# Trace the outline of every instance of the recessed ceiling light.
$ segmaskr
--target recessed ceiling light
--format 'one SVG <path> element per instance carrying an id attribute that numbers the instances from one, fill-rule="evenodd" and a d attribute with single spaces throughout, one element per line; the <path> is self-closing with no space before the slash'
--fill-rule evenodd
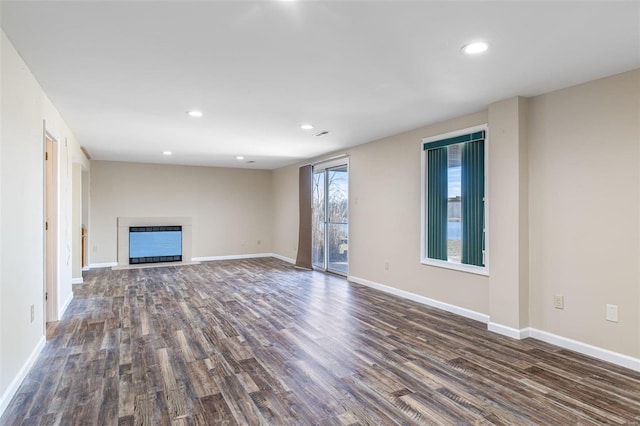
<path id="1" fill-rule="evenodd" d="M 300 125 L 300 128 L 304 130 L 310 130 L 314 128 L 313 125 L 309 124 L 304 124 Z"/>
<path id="2" fill-rule="evenodd" d="M 188 115 L 192 117 L 196 117 L 198 118 L 203 116 L 203 113 L 201 111 L 195 110 L 190 110 L 192 111 L 188 111 Z"/>
<path id="3" fill-rule="evenodd" d="M 170 151 L 163 151 L 162 154 L 166 156 L 172 155 L 172 152 Z"/>
<path id="4" fill-rule="evenodd" d="M 244 160 L 245 157 L 243 156 L 236 156 L 236 159 L 240 161 L 243 160 Z"/>
<path id="5" fill-rule="evenodd" d="M 466 54 L 471 55 L 479 54 L 484 52 L 487 51 L 489 46 L 488 43 L 481 41 L 477 41 L 479 42 L 474 42 L 466 45 L 462 47 L 462 51 Z"/>

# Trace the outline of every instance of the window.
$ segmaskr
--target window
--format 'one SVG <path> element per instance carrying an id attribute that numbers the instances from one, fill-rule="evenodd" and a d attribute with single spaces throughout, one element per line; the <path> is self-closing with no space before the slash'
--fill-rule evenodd
<path id="1" fill-rule="evenodd" d="M 488 254 L 486 250 L 487 233 L 486 228 L 486 157 L 485 153 L 487 126 L 483 125 L 422 140 L 422 180 L 423 184 L 422 221 L 422 263 L 488 275 Z"/>

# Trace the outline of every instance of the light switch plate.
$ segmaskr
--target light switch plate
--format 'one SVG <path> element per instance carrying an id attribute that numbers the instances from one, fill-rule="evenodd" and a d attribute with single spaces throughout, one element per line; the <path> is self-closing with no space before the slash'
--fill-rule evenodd
<path id="1" fill-rule="evenodd" d="M 618 322 L 618 307 L 617 305 L 607 304 L 606 307 L 606 320 L 609 321 L 614 322 Z"/>

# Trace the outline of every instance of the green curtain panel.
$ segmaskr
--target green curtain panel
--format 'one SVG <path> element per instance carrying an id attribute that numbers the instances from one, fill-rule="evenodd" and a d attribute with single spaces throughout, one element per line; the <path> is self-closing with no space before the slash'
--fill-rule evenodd
<path id="1" fill-rule="evenodd" d="M 461 175 L 462 215 L 462 263 L 471 265 L 484 266 L 483 252 L 484 244 L 484 196 L 485 182 L 484 159 L 484 140 L 464 143 L 462 147 L 462 171 Z"/>
<path id="2" fill-rule="evenodd" d="M 428 202 L 428 230 L 427 257 L 434 259 L 447 260 L 447 199 L 448 195 L 447 152 L 446 146 L 441 148 L 429 149 L 427 153 L 428 157 L 428 174 L 427 178 Z"/>

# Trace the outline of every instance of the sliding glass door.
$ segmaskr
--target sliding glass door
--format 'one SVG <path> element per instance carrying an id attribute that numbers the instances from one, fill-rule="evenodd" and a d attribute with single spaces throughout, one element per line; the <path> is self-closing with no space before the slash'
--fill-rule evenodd
<path id="1" fill-rule="evenodd" d="M 348 274 L 349 243 L 348 238 L 348 165 L 343 163 L 337 166 L 334 162 L 332 167 L 314 167 L 313 182 L 313 212 L 312 216 L 313 224 L 313 241 L 312 258 L 314 268 L 344 275 Z"/>

